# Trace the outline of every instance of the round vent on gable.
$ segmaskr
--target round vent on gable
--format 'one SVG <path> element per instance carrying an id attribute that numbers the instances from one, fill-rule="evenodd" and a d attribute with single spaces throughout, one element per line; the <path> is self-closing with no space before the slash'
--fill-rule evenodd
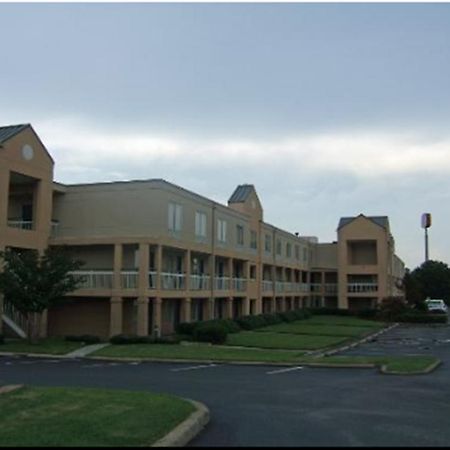
<path id="1" fill-rule="evenodd" d="M 30 144 L 25 144 L 22 148 L 22 155 L 24 159 L 28 161 L 32 160 L 34 156 L 34 151 Z"/>

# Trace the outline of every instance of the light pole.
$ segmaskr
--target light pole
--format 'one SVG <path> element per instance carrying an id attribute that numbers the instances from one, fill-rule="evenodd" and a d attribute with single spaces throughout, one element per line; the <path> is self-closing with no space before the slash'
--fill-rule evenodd
<path id="1" fill-rule="evenodd" d="M 431 226 L 431 222 L 432 222 L 430 213 L 423 213 L 421 219 L 421 225 L 423 229 L 424 227 L 425 233 L 425 261 L 426 263 L 429 259 L 429 255 L 428 236 L 428 230 Z"/>

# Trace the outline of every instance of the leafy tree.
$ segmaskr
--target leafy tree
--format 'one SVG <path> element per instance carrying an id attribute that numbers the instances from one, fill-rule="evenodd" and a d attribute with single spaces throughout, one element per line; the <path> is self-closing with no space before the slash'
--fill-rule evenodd
<path id="1" fill-rule="evenodd" d="M 445 303 L 450 303 L 450 268 L 445 262 L 430 260 L 425 262 L 420 266 L 413 270 L 410 275 L 411 279 L 410 285 L 417 296 L 424 300 L 427 298 L 437 298 L 444 299 Z"/>
<path id="2" fill-rule="evenodd" d="M 417 279 L 409 269 L 406 269 L 405 274 L 403 280 L 403 285 L 405 294 L 405 298 L 408 303 L 412 306 L 421 307 L 424 303 L 424 295 L 422 291 L 421 285 Z"/>
<path id="3" fill-rule="evenodd" d="M 72 259 L 64 247 L 50 248 L 41 256 L 34 250 L 17 251 L 9 249 L 4 252 L 0 252 L 0 257 L 3 261 L 3 270 L 0 274 L 0 292 L 5 296 L 5 300 L 9 302 L 21 313 L 27 318 L 28 329 L 27 331 L 29 340 L 34 343 L 38 340 L 40 319 L 43 312 L 63 299 L 65 295 L 77 289 L 83 279 L 73 276 L 69 272 L 78 270 L 82 265 L 81 261 Z"/>

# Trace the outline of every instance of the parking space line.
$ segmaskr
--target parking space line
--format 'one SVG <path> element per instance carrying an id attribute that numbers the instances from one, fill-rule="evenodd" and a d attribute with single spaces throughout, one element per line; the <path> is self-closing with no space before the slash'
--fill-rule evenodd
<path id="1" fill-rule="evenodd" d="M 292 367 L 284 369 L 275 370 L 275 371 L 266 372 L 267 375 L 272 375 L 276 374 L 285 373 L 298 370 L 301 370 L 305 367 L 301 366 L 295 366 L 297 367 Z"/>
<path id="2" fill-rule="evenodd" d="M 175 369 L 171 369 L 172 372 L 177 372 L 193 370 L 209 368 L 215 367 L 219 366 L 215 364 L 210 364 L 208 365 L 203 365 L 187 367 L 179 368 Z"/>

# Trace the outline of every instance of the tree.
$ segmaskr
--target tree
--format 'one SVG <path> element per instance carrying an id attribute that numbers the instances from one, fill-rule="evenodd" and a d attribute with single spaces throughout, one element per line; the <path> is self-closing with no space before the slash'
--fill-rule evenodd
<path id="1" fill-rule="evenodd" d="M 417 279 L 417 277 L 413 276 L 412 272 L 408 269 L 406 269 L 405 274 L 403 280 L 403 284 L 405 296 L 406 301 L 412 306 L 420 307 L 423 302 L 425 298 L 420 285 Z"/>
<path id="2" fill-rule="evenodd" d="M 28 329 L 27 331 L 30 342 L 34 343 L 38 340 L 40 317 L 45 310 L 61 301 L 65 295 L 75 290 L 80 285 L 82 278 L 71 275 L 70 272 L 78 270 L 82 265 L 81 261 L 72 259 L 64 247 L 47 249 L 43 256 L 39 256 L 38 252 L 34 250 L 25 250 L 20 252 L 9 249 L 4 252 L 0 252 L 0 257 L 3 261 L 3 270 L 0 274 L 0 291 L 4 296 L 6 301 L 10 302 L 14 307 L 27 318 Z"/>
<path id="3" fill-rule="evenodd" d="M 409 283 L 410 295 L 423 301 L 427 298 L 436 298 L 443 299 L 446 303 L 450 303 L 450 268 L 445 262 L 430 260 L 425 262 L 410 273 L 405 281 Z"/>

